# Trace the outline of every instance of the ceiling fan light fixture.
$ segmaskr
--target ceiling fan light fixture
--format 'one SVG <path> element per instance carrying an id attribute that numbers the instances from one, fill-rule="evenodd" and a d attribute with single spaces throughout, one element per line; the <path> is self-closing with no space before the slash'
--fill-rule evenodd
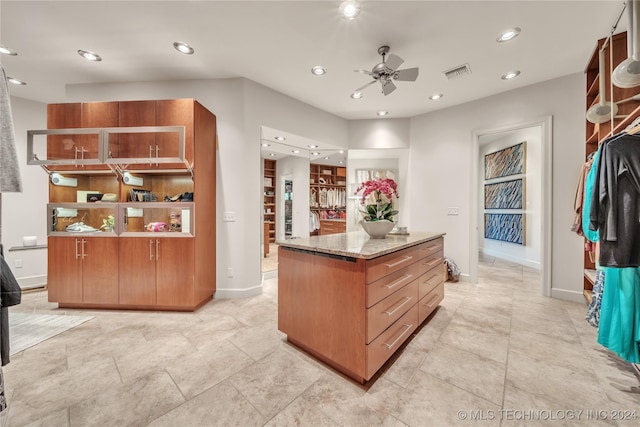
<path id="1" fill-rule="evenodd" d="M 351 20 L 358 16 L 360 12 L 360 3 L 356 0 L 344 0 L 339 7 L 339 11 L 341 15 L 350 20 Z"/>
<path id="2" fill-rule="evenodd" d="M 7 81 L 15 85 L 26 85 L 27 83 L 18 79 L 11 77 L 7 76 Z"/>
<path id="3" fill-rule="evenodd" d="M 325 74 L 326 74 L 327 71 L 325 67 L 319 66 L 313 66 L 311 70 L 312 74 L 313 74 L 317 76 L 321 76 Z"/>
<path id="4" fill-rule="evenodd" d="M 517 27 L 513 27 L 508 29 L 504 31 L 497 37 L 496 41 L 500 43 L 509 41 L 513 39 L 519 35 L 521 31 L 521 28 Z"/>
<path id="5" fill-rule="evenodd" d="M 429 97 L 430 100 L 437 100 L 441 99 L 444 95 L 442 94 L 434 94 Z"/>
<path id="6" fill-rule="evenodd" d="M 359 99 L 363 97 L 363 96 L 362 92 L 356 91 L 349 96 L 353 99 Z"/>
<path id="7" fill-rule="evenodd" d="M 501 76 L 501 79 L 506 80 L 510 80 L 515 78 L 519 76 L 520 75 L 520 71 L 517 70 L 513 70 L 506 73 Z"/>
<path id="8" fill-rule="evenodd" d="M 382 110 L 375 113 L 379 116 L 385 116 L 389 114 L 389 112 L 387 111 Z"/>
<path id="9" fill-rule="evenodd" d="M 3 54 L 12 56 L 16 56 L 17 54 L 17 52 L 3 45 L 0 45 L 0 53 Z"/>
<path id="10" fill-rule="evenodd" d="M 103 61 L 100 55 L 96 53 L 80 49 L 76 51 L 80 56 L 87 60 L 95 62 Z"/>
<path id="11" fill-rule="evenodd" d="M 177 42 L 177 41 L 173 43 L 174 48 L 181 53 L 190 55 L 194 53 L 195 52 L 194 48 L 189 45 L 189 44 L 182 42 Z"/>

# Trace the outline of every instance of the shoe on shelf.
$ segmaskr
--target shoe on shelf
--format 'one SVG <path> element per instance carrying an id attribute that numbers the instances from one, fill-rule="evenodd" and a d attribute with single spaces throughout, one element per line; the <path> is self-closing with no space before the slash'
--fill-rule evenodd
<path id="1" fill-rule="evenodd" d="M 100 231 L 97 229 L 87 225 L 82 222 L 76 222 L 66 227 L 66 231 L 69 232 L 76 232 L 81 233 Z"/>

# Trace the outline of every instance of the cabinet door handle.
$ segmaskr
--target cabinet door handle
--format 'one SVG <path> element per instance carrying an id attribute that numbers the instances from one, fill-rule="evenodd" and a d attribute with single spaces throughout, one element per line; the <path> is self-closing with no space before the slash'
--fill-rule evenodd
<path id="1" fill-rule="evenodd" d="M 384 265 L 388 268 L 392 268 L 402 264 L 403 263 L 412 259 L 413 259 L 413 256 L 405 256 L 403 259 L 394 263 Z"/>
<path id="2" fill-rule="evenodd" d="M 156 166 L 158 166 L 158 164 L 157 160 L 159 156 L 159 153 L 160 149 L 159 145 L 156 145 L 155 152 L 156 162 Z"/>
<path id="3" fill-rule="evenodd" d="M 408 279 L 409 279 L 414 276 L 413 275 L 413 274 L 406 274 L 394 282 L 386 285 L 384 287 L 391 289 Z"/>
<path id="4" fill-rule="evenodd" d="M 78 259 L 80 255 L 79 256 L 78 246 L 79 240 L 77 239 L 75 239 L 75 257 L 76 261 Z"/>
<path id="5" fill-rule="evenodd" d="M 149 147 L 149 162 L 150 166 L 152 164 L 153 152 L 153 148 L 150 144 Z"/>
<path id="6" fill-rule="evenodd" d="M 85 249 L 86 240 L 84 239 L 82 239 L 82 258 L 83 260 L 86 256 Z"/>
<path id="7" fill-rule="evenodd" d="M 160 244 L 159 240 L 156 239 L 156 260 L 160 259 L 159 258 L 159 242 Z"/>
<path id="8" fill-rule="evenodd" d="M 149 243 L 150 244 L 149 249 L 150 260 L 152 261 L 154 260 L 153 247 L 153 240 L 150 240 Z"/>
<path id="9" fill-rule="evenodd" d="M 413 326 L 413 324 L 406 324 L 405 322 L 404 326 L 406 327 L 404 331 L 391 343 L 384 343 L 384 344 L 388 349 L 392 349 L 397 343 Z"/>
<path id="10" fill-rule="evenodd" d="M 404 301 L 400 304 L 394 309 L 395 310 L 383 312 L 389 316 L 393 315 L 396 311 L 397 311 L 403 306 L 413 299 L 412 297 L 405 297 Z"/>

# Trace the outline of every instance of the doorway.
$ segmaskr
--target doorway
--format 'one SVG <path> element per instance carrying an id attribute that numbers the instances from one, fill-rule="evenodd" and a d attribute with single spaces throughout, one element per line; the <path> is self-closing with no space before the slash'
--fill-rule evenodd
<path id="1" fill-rule="evenodd" d="M 497 253 L 487 249 L 481 240 L 484 236 L 485 226 L 484 172 L 482 167 L 487 144 L 507 144 L 510 139 L 514 144 L 526 135 L 535 146 L 531 145 L 531 155 L 535 157 L 535 170 L 531 171 L 525 179 L 530 179 L 530 190 L 535 193 L 535 197 L 526 198 L 523 214 L 525 225 L 527 217 L 535 218 L 535 226 L 523 229 L 537 245 L 536 254 L 527 253 L 523 247 L 518 256 L 505 257 L 508 262 L 517 262 L 530 268 L 538 263 L 541 277 L 540 294 L 551 297 L 551 206 L 552 202 L 551 191 L 552 161 L 552 117 L 548 116 L 536 120 L 475 131 L 472 137 L 471 184 L 470 251 L 470 280 L 475 283 L 478 281 L 478 267 L 480 253 L 494 255 Z M 508 247 L 505 253 L 509 252 Z"/>

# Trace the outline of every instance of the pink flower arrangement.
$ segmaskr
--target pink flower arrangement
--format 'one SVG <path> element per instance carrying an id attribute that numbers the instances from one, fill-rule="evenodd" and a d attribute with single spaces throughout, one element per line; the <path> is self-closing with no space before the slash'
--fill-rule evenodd
<path id="1" fill-rule="evenodd" d="M 365 221 L 375 221 L 386 220 L 393 221 L 393 216 L 399 212 L 393 209 L 393 197 L 398 198 L 397 183 L 392 179 L 388 178 L 386 179 L 380 179 L 370 180 L 363 183 L 356 189 L 356 194 L 363 190 L 361 200 L 361 204 L 365 206 L 365 209 L 361 211 Z M 372 199 L 373 203 L 365 204 L 367 199 Z"/>

